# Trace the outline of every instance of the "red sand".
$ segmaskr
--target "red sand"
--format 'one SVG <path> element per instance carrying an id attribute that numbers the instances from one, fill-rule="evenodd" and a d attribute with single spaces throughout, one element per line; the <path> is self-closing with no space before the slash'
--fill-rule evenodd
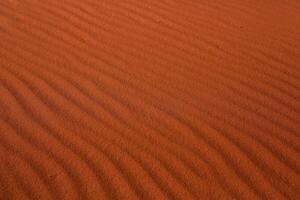
<path id="1" fill-rule="evenodd" d="M 52 0 L 0 0 L 0 199 L 205 199 L 300 199 L 300 0 L 264 0 L 260 1 L 214 0 Z"/>

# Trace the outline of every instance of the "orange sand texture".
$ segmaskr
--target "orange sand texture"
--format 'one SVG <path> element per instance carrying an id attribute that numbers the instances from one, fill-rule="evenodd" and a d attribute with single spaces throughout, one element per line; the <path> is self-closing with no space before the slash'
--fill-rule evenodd
<path id="1" fill-rule="evenodd" d="M 140 199 L 144 200 L 183 199 L 275 199 L 300 199 L 300 0 L 213 0 L 209 1 L 201 0 L 0 0 L 0 199 L 53 199 L 57 200 L 94 199 Z"/>

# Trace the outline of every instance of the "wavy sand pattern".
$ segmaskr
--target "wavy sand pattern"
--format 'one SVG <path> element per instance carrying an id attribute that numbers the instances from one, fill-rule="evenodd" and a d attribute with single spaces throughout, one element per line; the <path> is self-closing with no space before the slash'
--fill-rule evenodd
<path id="1" fill-rule="evenodd" d="M 300 0 L 226 1 L 178 0 L 1 0 L 0 5 L 0 88 L 0 199 L 209 199 L 300 199 Z"/>

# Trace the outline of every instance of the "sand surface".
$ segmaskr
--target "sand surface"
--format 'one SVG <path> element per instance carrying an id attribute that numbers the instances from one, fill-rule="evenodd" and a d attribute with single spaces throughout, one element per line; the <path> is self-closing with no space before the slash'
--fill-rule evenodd
<path id="1" fill-rule="evenodd" d="M 159 199 L 276 199 L 300 199 L 300 0 L 213 0 L 209 1 L 201 0 L 0 0 L 0 199 L 69 199 Z"/>

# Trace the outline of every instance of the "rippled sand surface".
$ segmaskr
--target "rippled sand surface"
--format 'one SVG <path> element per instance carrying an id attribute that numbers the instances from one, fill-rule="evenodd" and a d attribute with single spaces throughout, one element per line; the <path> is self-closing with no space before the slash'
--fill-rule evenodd
<path id="1" fill-rule="evenodd" d="M 183 199 L 275 199 L 300 200 L 300 0 L 247 0 L 243 1 L 231 0 L 76 0 L 0 0 L 0 199 L 57 199 L 61 200 L 86 199 Z"/>

